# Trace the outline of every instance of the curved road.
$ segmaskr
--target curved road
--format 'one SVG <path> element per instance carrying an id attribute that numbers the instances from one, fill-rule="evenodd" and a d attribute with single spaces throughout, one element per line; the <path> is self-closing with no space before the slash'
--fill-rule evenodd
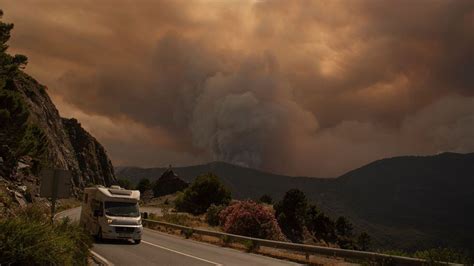
<path id="1" fill-rule="evenodd" d="M 192 240 L 188 240 L 175 236 L 166 234 L 145 228 L 143 234 L 141 243 L 137 245 L 122 241 L 107 241 L 103 243 L 95 243 L 92 250 L 107 260 L 112 264 L 117 265 L 277 265 L 298 265 L 294 263 L 255 254 L 248 253 L 228 248 L 220 247 L 213 245 Z M 80 216 L 80 207 L 68 210 L 57 215 L 57 219 L 68 217 L 73 220 L 78 221 Z"/>

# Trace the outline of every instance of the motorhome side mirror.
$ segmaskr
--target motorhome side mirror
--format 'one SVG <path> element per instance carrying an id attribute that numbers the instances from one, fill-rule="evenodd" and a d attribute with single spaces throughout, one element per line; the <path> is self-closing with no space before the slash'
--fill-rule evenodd
<path id="1" fill-rule="evenodd" d="M 95 210 L 94 213 L 94 217 L 99 217 L 103 216 L 103 214 L 101 210 Z"/>

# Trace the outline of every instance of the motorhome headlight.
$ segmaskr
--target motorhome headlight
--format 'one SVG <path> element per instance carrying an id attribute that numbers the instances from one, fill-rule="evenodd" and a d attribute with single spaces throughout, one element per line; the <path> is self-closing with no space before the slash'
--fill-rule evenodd
<path id="1" fill-rule="evenodd" d="M 110 224 L 114 221 L 112 219 L 108 218 L 107 221 L 108 224 Z"/>
<path id="2" fill-rule="evenodd" d="M 142 219 L 139 219 L 138 221 L 138 225 L 142 225 Z"/>

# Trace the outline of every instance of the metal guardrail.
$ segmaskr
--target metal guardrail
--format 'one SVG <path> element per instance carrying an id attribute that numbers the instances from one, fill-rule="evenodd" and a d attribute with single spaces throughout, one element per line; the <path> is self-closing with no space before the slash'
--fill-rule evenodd
<path id="1" fill-rule="evenodd" d="M 347 259 L 351 259 L 361 261 L 367 261 L 376 262 L 385 265 L 389 264 L 402 265 L 430 265 L 428 261 L 421 259 L 399 256 L 377 253 L 344 249 L 293 243 L 278 241 L 262 239 L 231 234 L 208 230 L 184 226 L 165 222 L 146 219 L 143 220 L 144 225 L 151 224 L 163 226 L 169 228 L 195 233 L 201 235 L 216 237 L 222 239 L 226 238 L 231 242 L 235 242 L 252 241 L 258 247 L 262 246 L 288 250 L 298 252 L 305 253 L 307 258 L 311 255 L 322 255 Z M 436 265 L 462 265 L 450 263 L 441 262 Z"/>

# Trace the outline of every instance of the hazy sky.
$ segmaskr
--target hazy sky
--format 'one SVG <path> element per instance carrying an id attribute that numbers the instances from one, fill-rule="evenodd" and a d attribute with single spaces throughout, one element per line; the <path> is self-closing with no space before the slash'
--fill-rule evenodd
<path id="1" fill-rule="evenodd" d="M 334 176 L 379 158 L 410 154 L 433 154 L 445 151 L 474 152 L 474 0 L 340 1 L 223 1 L 128 1 L 0 0 L 0 6 L 5 12 L 4 20 L 15 23 L 10 53 L 24 53 L 30 58 L 26 71 L 46 86 L 62 116 L 75 117 L 105 146 L 115 165 L 155 166 L 192 164 L 216 160 L 231 162 L 289 175 Z"/>

